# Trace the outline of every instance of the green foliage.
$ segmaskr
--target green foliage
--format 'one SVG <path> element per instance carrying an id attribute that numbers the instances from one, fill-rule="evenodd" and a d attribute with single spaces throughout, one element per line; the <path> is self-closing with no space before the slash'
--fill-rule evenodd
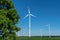
<path id="1" fill-rule="evenodd" d="M 13 4 L 11 0 L 0 0 L 0 30 L 3 32 L 0 32 L 3 38 L 6 36 L 6 37 L 10 37 L 10 35 L 13 35 L 13 37 L 16 36 L 16 32 L 17 32 L 21 29 L 18 27 L 14 25 L 18 22 L 19 17 L 20 18 L 15 9 L 14 8 Z"/>

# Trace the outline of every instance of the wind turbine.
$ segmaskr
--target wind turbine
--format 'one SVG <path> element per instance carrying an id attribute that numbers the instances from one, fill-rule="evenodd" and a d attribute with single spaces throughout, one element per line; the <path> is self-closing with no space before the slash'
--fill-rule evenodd
<path id="1" fill-rule="evenodd" d="M 29 28 L 28 26 L 29 30 L 29 37 L 31 37 L 31 16 L 34 17 L 36 17 L 30 13 L 30 9 L 28 7 L 28 14 L 23 18 L 29 17 Z"/>
<path id="2" fill-rule="evenodd" d="M 48 26 L 49 36 L 50 39 L 51 37 L 51 30 L 50 26 L 51 28 L 50 24 L 46 25 Z"/>
<path id="3" fill-rule="evenodd" d="M 42 29 L 40 29 L 40 36 L 42 37 L 43 36 L 42 33 Z"/>
<path id="4" fill-rule="evenodd" d="M 51 29 L 50 31 L 51 27 L 50 29 L 50 24 L 48 25 L 49 27 L 49 38 L 51 38 Z"/>

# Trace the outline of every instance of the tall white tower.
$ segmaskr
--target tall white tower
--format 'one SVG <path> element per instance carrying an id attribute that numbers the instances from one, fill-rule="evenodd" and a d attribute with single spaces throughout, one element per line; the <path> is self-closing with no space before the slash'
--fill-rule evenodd
<path id="1" fill-rule="evenodd" d="M 23 18 L 29 17 L 29 37 L 31 37 L 31 16 L 34 17 L 36 17 L 30 13 L 30 9 L 28 7 L 28 14 Z"/>
<path id="2" fill-rule="evenodd" d="M 49 38 L 51 38 L 51 31 L 50 24 L 48 25 L 49 31 Z"/>
<path id="3" fill-rule="evenodd" d="M 42 37 L 43 36 L 42 33 L 42 29 L 40 29 L 40 36 Z"/>

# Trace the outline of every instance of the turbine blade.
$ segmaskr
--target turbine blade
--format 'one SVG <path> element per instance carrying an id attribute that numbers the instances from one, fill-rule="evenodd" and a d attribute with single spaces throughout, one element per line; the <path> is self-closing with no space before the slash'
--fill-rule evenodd
<path id="1" fill-rule="evenodd" d="M 51 24 L 48 24 L 44 26 L 49 26 Z"/>
<path id="2" fill-rule="evenodd" d="M 28 17 L 30 15 L 27 14 L 24 18 Z"/>
<path id="3" fill-rule="evenodd" d="M 31 16 L 36 17 L 35 15 L 30 14 Z"/>
<path id="4" fill-rule="evenodd" d="M 30 9 L 28 9 L 28 13 L 30 14 Z"/>

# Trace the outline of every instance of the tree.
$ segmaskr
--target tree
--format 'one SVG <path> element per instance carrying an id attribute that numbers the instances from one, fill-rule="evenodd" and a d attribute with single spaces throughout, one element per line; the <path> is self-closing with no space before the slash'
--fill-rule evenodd
<path id="1" fill-rule="evenodd" d="M 16 8 L 15 10 L 12 2 L 12 0 L 0 0 L 0 34 L 2 37 L 4 39 L 11 36 L 11 34 L 14 38 L 16 36 L 16 32 L 17 32 L 21 29 L 15 25 L 18 21 L 19 17 L 20 18 L 18 14 L 17 13 Z"/>

